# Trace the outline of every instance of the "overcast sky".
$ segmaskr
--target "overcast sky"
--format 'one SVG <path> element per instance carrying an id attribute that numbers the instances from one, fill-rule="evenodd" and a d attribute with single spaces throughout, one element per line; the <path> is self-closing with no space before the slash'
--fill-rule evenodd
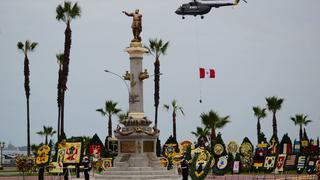
<path id="1" fill-rule="evenodd" d="M 285 99 L 281 110 L 277 113 L 278 127 L 278 135 L 280 139 L 286 132 L 293 139 L 298 137 L 298 129 L 289 118 L 298 113 L 306 113 L 313 122 L 307 128 L 309 137 L 315 138 L 319 136 L 320 122 L 320 58 L 320 17 L 320 0 L 249 0 L 247 4 L 241 2 L 238 6 L 214 9 L 204 18 L 189 16 L 184 20 L 173 12 L 186 0 L 78 0 L 82 10 L 81 18 L 72 21 L 72 42 L 69 78 L 65 102 L 65 131 L 68 136 L 93 136 L 96 132 L 104 142 L 107 131 L 107 120 L 94 110 L 103 107 L 106 100 L 118 102 L 121 109 L 128 110 L 128 96 L 126 87 L 119 77 L 103 72 L 107 69 L 121 75 L 129 68 L 129 58 L 124 49 L 129 45 L 132 35 L 130 26 L 132 19 L 121 13 L 122 10 L 133 11 L 138 7 L 143 15 L 143 28 L 142 37 L 144 45 L 148 45 L 148 39 L 157 37 L 171 42 L 166 56 L 160 56 L 161 65 L 160 98 L 159 122 L 160 136 L 163 143 L 172 133 L 171 113 L 163 110 L 163 104 L 168 104 L 175 98 L 184 109 L 185 117 L 179 114 L 177 118 L 177 132 L 178 142 L 187 139 L 196 140 L 190 132 L 196 130 L 196 126 L 201 126 L 200 113 L 214 110 L 222 116 L 230 115 L 231 122 L 221 130 L 225 143 L 235 139 L 239 144 L 246 135 L 256 144 L 256 120 L 251 107 L 258 105 L 262 107 L 266 106 L 265 97 L 277 96 Z M 64 1 L 52 0 L 48 1 L 38 0 L 0 0 L 0 52 L 1 56 L 0 77 L 0 141 L 10 142 L 16 145 L 26 145 L 26 102 L 24 88 L 23 64 L 24 56 L 16 47 L 18 41 L 32 40 L 40 43 L 35 52 L 29 53 L 31 89 L 30 103 L 31 121 L 31 143 L 41 143 L 44 139 L 35 133 L 41 130 L 43 125 L 57 128 L 57 102 L 56 104 L 58 66 L 55 55 L 63 50 L 65 24 L 56 20 L 55 8 Z M 145 113 L 152 121 L 154 117 L 153 96 L 153 78 L 144 81 L 144 105 Z M 215 68 L 217 78 L 199 80 L 198 67 Z M 269 140 L 272 133 L 272 116 L 269 111 L 267 118 L 262 120 L 262 130 Z M 143 60 L 144 67 L 152 74 L 154 58 L 146 55 Z M 116 127 L 117 120 L 115 116 L 112 124 Z M 198 103 L 201 95 L 203 103 Z"/>

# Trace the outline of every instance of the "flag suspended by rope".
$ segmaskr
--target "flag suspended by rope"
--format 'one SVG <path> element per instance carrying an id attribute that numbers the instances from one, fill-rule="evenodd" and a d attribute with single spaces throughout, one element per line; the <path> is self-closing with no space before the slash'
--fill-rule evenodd
<path id="1" fill-rule="evenodd" d="M 199 71 L 200 79 L 207 78 L 215 78 L 215 71 L 216 70 L 212 69 L 199 68 Z"/>
<path id="2" fill-rule="evenodd" d="M 209 78 L 215 78 L 215 70 L 213 69 L 199 68 L 199 75 L 200 79 Z M 202 103 L 202 98 L 201 85 L 201 81 L 199 81 L 200 83 L 200 87 L 199 85 L 200 89 L 200 98 L 199 102 Z"/>

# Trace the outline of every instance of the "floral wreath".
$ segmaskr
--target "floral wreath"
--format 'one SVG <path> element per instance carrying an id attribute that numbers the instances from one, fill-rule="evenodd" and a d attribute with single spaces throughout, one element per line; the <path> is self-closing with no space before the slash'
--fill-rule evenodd
<path id="1" fill-rule="evenodd" d="M 208 174 L 211 167 L 212 162 L 213 158 L 208 151 L 205 150 L 200 153 L 196 153 L 192 160 L 190 171 L 190 175 L 193 180 L 204 180 L 205 178 Z M 196 166 L 199 161 L 198 160 L 199 157 L 202 153 L 205 154 L 205 155 L 207 158 L 208 159 L 205 166 L 202 171 L 198 173 L 196 169 Z"/>
<path id="2" fill-rule="evenodd" d="M 36 164 L 38 165 L 42 165 L 48 163 L 49 160 L 50 146 L 46 145 L 42 145 L 44 146 L 39 147 L 37 151 Z"/>

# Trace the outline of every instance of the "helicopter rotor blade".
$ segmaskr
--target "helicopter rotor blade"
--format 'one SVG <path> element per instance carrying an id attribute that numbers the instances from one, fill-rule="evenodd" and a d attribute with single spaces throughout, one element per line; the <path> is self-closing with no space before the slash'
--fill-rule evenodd
<path id="1" fill-rule="evenodd" d="M 245 0 L 242 0 L 246 3 L 249 3 Z"/>

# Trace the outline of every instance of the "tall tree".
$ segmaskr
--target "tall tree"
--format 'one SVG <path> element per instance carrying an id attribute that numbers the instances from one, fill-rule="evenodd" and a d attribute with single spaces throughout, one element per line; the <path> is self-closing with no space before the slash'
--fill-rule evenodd
<path id="1" fill-rule="evenodd" d="M 202 121 L 202 122 L 207 128 L 211 129 L 211 133 L 210 137 L 211 141 L 211 145 L 212 147 L 216 140 L 216 129 L 218 129 L 223 128 L 226 124 L 230 122 L 229 117 L 230 116 L 221 117 L 215 112 L 212 110 L 211 110 L 207 113 L 201 113 L 200 117 Z"/>
<path id="2" fill-rule="evenodd" d="M 267 116 L 266 112 L 266 108 L 263 108 L 263 109 L 258 106 L 254 106 L 253 108 L 254 114 L 257 118 L 257 137 L 258 143 L 260 143 L 259 139 L 261 132 L 261 128 L 260 119 L 265 118 Z"/>
<path id="3" fill-rule="evenodd" d="M 63 62 L 64 54 L 62 53 L 58 54 L 56 54 L 57 61 L 59 66 L 58 75 L 57 95 L 58 115 L 58 129 L 57 136 L 58 142 L 60 137 L 61 131 L 61 112 L 62 100 L 63 90 L 62 86 L 63 72 Z"/>
<path id="4" fill-rule="evenodd" d="M 267 104 L 268 110 L 272 112 L 273 113 L 272 124 L 273 130 L 273 134 L 274 136 L 278 137 L 277 134 L 277 125 L 276 112 L 281 109 L 282 105 L 282 104 L 284 100 L 283 98 L 279 98 L 275 96 L 271 96 L 273 97 L 267 97 L 265 98 L 267 102 Z"/>
<path id="5" fill-rule="evenodd" d="M 49 126 L 48 127 L 44 126 L 43 125 L 43 130 L 36 133 L 39 134 L 41 136 L 45 136 L 45 143 L 47 146 L 48 142 L 48 136 L 52 137 L 56 132 L 57 131 L 53 130 L 53 128 Z"/>
<path id="6" fill-rule="evenodd" d="M 28 40 L 26 40 L 24 44 L 22 42 L 18 42 L 16 47 L 24 53 L 24 85 L 26 98 L 27 110 L 27 155 L 30 156 L 30 152 L 31 148 L 30 143 L 30 109 L 29 105 L 30 91 L 30 78 L 29 80 L 30 72 L 29 65 L 28 52 L 33 52 L 37 46 L 39 44 L 36 42 L 32 42 Z"/>
<path id="7" fill-rule="evenodd" d="M 96 109 L 96 111 L 101 113 L 101 115 L 106 116 L 108 119 L 108 136 L 111 137 L 112 137 L 112 117 L 113 115 L 117 115 L 121 110 L 122 109 L 118 109 L 117 106 L 118 103 L 116 102 L 111 101 L 113 100 L 109 100 L 105 102 L 105 109 L 101 108 L 100 109 Z"/>
<path id="8" fill-rule="evenodd" d="M 299 126 L 299 134 L 300 142 L 301 142 L 303 134 L 302 128 L 304 124 L 305 127 L 306 125 L 313 121 L 306 118 L 308 118 L 308 115 L 300 114 L 296 114 L 295 117 L 290 117 L 290 118 L 294 123 L 294 124 Z"/>
<path id="9" fill-rule="evenodd" d="M 183 116 L 184 114 L 183 107 L 182 107 L 178 105 L 176 100 L 174 99 L 171 103 L 171 105 L 165 104 L 164 103 L 164 107 L 168 112 L 171 108 L 172 110 L 172 115 L 173 131 L 173 137 L 176 141 L 177 140 L 176 131 L 176 117 L 178 112 L 180 112 Z"/>
<path id="10" fill-rule="evenodd" d="M 68 1 L 64 1 L 63 5 L 58 5 L 56 9 L 56 19 L 59 21 L 63 21 L 66 25 L 65 33 L 64 54 L 63 60 L 62 83 L 61 108 L 60 117 L 61 115 L 61 120 L 60 129 L 61 133 L 64 132 L 64 108 L 65 92 L 67 89 L 67 84 L 69 69 L 70 56 L 71 42 L 71 38 L 72 34 L 71 27 L 70 25 L 72 20 L 78 17 L 80 17 L 81 12 L 80 5 L 79 7 L 77 3 L 72 4 L 74 3 Z"/>
<path id="11" fill-rule="evenodd" d="M 155 38 L 156 39 L 149 39 L 149 45 L 147 48 L 149 49 L 149 53 L 153 55 L 155 57 L 154 68 L 154 97 L 155 115 L 155 128 L 157 128 L 158 118 L 158 111 L 160 95 L 160 62 L 159 58 L 161 55 L 165 55 L 169 45 L 169 40 L 168 42 L 164 42 L 162 41 L 164 40 Z"/>

